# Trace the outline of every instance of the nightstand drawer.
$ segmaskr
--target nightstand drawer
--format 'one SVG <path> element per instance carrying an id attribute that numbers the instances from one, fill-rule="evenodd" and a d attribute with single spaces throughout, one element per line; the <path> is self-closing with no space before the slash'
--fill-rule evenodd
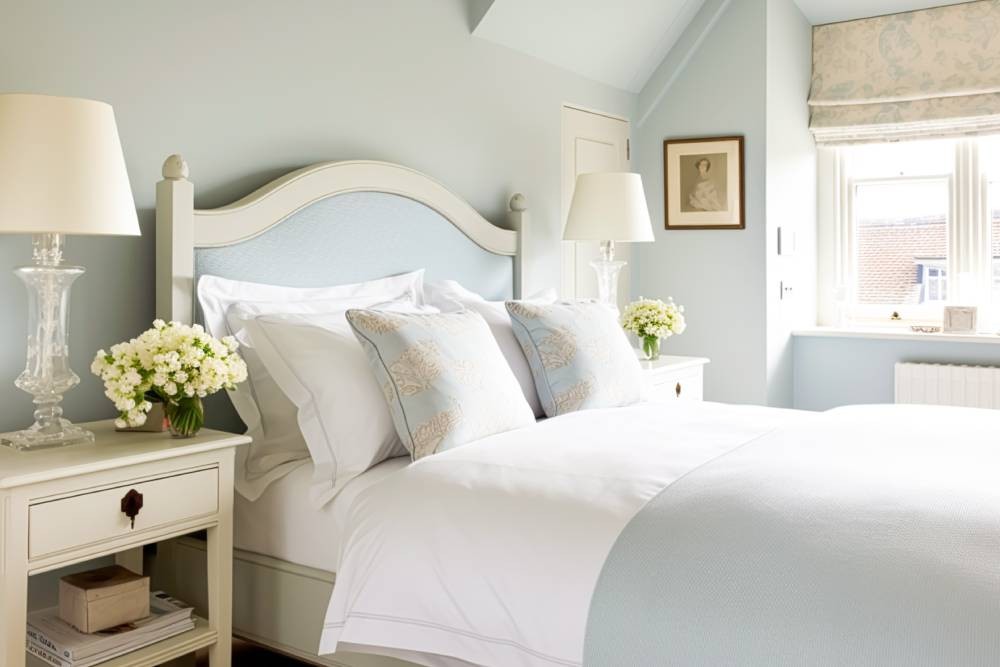
<path id="1" fill-rule="evenodd" d="M 155 528 L 186 520 L 214 514 L 218 511 L 218 468 L 204 470 L 134 483 L 128 483 L 108 489 L 58 499 L 33 505 L 29 509 L 29 558 L 34 558 L 127 535 L 131 533 Z M 133 490 L 142 495 L 141 507 L 135 517 L 135 526 L 122 510 L 123 498 Z"/>
<path id="2" fill-rule="evenodd" d="M 654 398 L 661 400 L 667 399 L 680 400 L 693 400 L 698 401 L 703 400 L 703 371 L 699 367 L 682 370 L 675 373 L 661 373 L 650 379 L 651 385 L 651 392 Z"/>

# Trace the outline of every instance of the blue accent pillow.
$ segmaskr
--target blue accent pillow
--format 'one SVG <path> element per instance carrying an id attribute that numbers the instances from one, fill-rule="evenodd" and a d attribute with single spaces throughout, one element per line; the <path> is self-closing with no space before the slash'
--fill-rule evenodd
<path id="1" fill-rule="evenodd" d="M 551 304 L 517 301 L 507 301 L 506 306 L 511 318 L 515 335 L 525 352 L 543 408 L 547 416 L 552 417 L 583 409 L 615 407 L 633 404 L 640 400 L 642 388 L 641 368 L 636 355 L 618 321 L 614 310 L 598 301 L 563 302 Z"/>
<path id="2" fill-rule="evenodd" d="M 501 432 L 535 424 L 535 417 L 483 316 L 471 311 L 425 314 L 405 314 L 367 309 L 347 310 L 347 319 L 366 352 L 372 369 L 387 401 L 398 434 L 414 460 Z"/>

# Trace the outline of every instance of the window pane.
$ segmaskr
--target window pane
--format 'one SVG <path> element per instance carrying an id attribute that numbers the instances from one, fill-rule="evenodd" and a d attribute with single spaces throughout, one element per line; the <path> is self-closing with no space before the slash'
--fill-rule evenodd
<path id="1" fill-rule="evenodd" d="M 950 202 L 948 182 L 943 180 L 899 180 L 858 184 L 855 191 L 854 210 L 856 228 L 857 266 L 856 302 L 862 304 L 885 304 L 894 305 L 941 304 L 948 296 L 947 253 L 947 225 Z"/>
<path id="2" fill-rule="evenodd" d="M 845 149 L 852 176 L 861 179 L 896 177 L 944 176 L 953 172 L 955 143 L 952 139 L 907 142 L 850 146 Z"/>

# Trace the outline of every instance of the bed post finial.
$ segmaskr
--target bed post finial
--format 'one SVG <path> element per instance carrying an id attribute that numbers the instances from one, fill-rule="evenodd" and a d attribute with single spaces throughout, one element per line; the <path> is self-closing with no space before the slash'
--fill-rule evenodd
<path id="1" fill-rule="evenodd" d="M 523 212 L 527 210 L 527 201 L 525 196 L 520 193 L 516 193 L 510 198 L 509 205 L 511 211 L 518 212 Z"/>
<path id="2" fill-rule="evenodd" d="M 514 294 L 516 298 L 521 298 L 530 293 L 526 288 L 525 277 L 528 217 L 528 207 L 526 197 L 520 193 L 515 193 L 509 200 L 509 209 L 508 217 L 511 228 L 518 232 L 517 254 L 514 262 L 515 275 Z"/>
<path id="3" fill-rule="evenodd" d="M 181 155 L 177 154 L 172 154 L 164 162 L 162 168 L 162 177 L 169 180 L 186 180 L 189 175 L 189 169 L 188 165 Z"/>

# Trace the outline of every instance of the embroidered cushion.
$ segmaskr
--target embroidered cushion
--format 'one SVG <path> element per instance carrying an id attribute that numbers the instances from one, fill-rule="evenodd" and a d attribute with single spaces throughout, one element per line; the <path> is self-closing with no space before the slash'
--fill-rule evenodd
<path id="1" fill-rule="evenodd" d="M 352 309 L 347 312 L 347 319 L 366 352 L 372 369 L 388 403 L 395 427 L 404 445 L 415 459 L 459 446 L 484 437 L 535 423 L 534 415 L 483 317 L 472 311 L 430 314 L 408 314 Z"/>
<path id="2" fill-rule="evenodd" d="M 425 283 L 423 295 L 425 303 L 432 305 L 444 312 L 450 312 L 460 310 L 472 310 L 483 316 L 521 387 L 524 394 L 536 417 L 545 416 L 537 394 L 530 368 L 521 347 L 514 334 L 510 318 L 503 301 L 489 301 L 452 280 L 447 280 L 437 283 Z M 555 290 L 550 288 L 525 299 L 533 302 L 552 303 L 558 299 Z"/>
<path id="3" fill-rule="evenodd" d="M 629 405 L 640 401 L 642 384 L 641 369 L 636 355 L 619 325 L 614 310 L 596 301 L 565 302 L 545 304 L 509 300 L 506 305 L 511 318 L 515 335 L 525 351 L 542 405 L 547 416 L 552 417 L 579 410 Z"/>

